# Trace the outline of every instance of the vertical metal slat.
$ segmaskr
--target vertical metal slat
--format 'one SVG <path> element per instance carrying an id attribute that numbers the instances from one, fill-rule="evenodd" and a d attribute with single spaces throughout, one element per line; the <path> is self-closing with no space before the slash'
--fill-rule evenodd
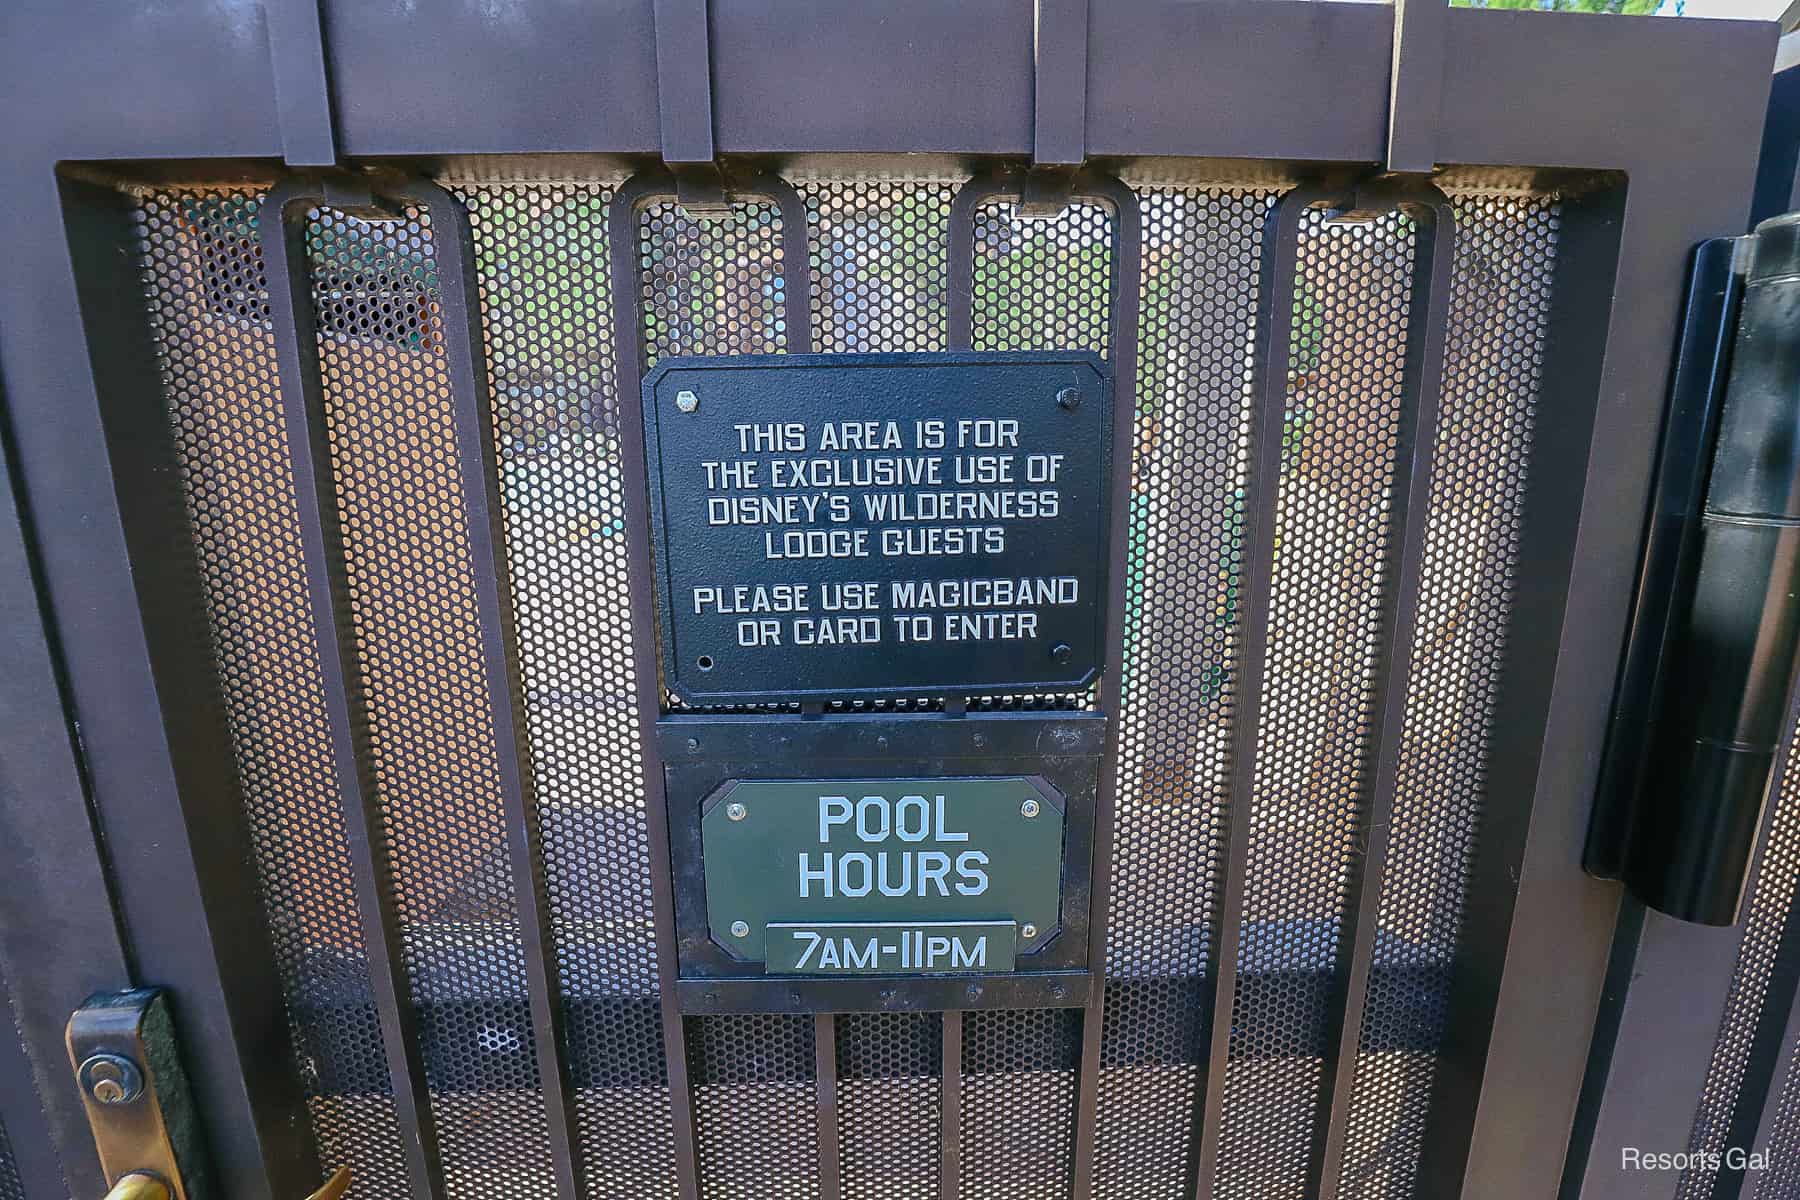
<path id="1" fill-rule="evenodd" d="M 677 998 L 678 968 L 665 777 L 654 730 L 661 708 L 647 475 L 640 394 L 643 374 L 642 304 L 635 230 L 639 213 L 652 200 L 676 195 L 675 178 L 663 169 L 636 174 L 615 193 L 608 210 L 614 317 L 613 327 L 630 575 L 634 673 L 652 877 L 659 995 L 675 1148 L 678 1193 L 682 1200 L 699 1200 L 700 1184 L 692 1092 L 684 1024 Z M 780 179 L 759 176 L 745 182 L 741 193 L 773 198 L 783 217 L 783 271 L 786 281 L 784 313 L 790 352 L 811 351 L 811 275 L 804 205 L 795 191 Z"/>
<path id="2" fill-rule="evenodd" d="M 819 1169 L 819 1200 L 838 1200 L 841 1195 L 841 1174 L 838 1135 L 838 1090 L 835 1016 L 828 1012 L 814 1015 L 815 1082 L 817 1117 L 817 1153 Z"/>
<path id="3" fill-rule="evenodd" d="M 1211 1200 L 1218 1166 L 1233 1007 L 1237 985 L 1237 961 L 1251 833 L 1248 818 L 1268 644 L 1267 621 L 1271 598 L 1276 515 L 1274 502 L 1279 474 L 1288 388 L 1288 366 L 1293 328 L 1293 283 L 1298 264 L 1300 226 L 1306 211 L 1334 194 L 1326 190 L 1305 185 L 1286 192 L 1268 216 L 1254 338 L 1262 351 L 1257 361 L 1256 402 L 1249 421 L 1250 469 L 1245 498 L 1246 528 L 1243 553 L 1242 655 L 1230 749 L 1230 799 L 1225 816 L 1228 844 L 1223 892 L 1212 939 L 1216 963 L 1215 998 L 1208 1016 L 1210 1051 L 1205 1061 L 1199 1152 L 1195 1157 L 1194 1196 Z"/>
<path id="4" fill-rule="evenodd" d="M 940 1091 L 941 1099 L 940 1164 L 938 1200 L 958 1200 L 961 1184 L 961 1122 L 963 1014 L 959 1009 L 942 1013 L 941 1054 L 942 1058 Z"/>
<path id="5" fill-rule="evenodd" d="M 389 877 L 383 862 L 384 831 L 378 809 L 373 764 L 366 741 L 368 723 L 359 676 L 324 407 L 316 318 L 306 244 L 307 212 L 326 201 L 323 187 L 315 183 L 289 182 L 270 191 L 257 218 L 279 367 L 282 418 L 293 469 L 308 609 L 319 652 L 323 701 L 331 734 L 331 759 L 345 810 L 346 836 L 375 1000 L 412 1200 L 443 1200 L 445 1192 L 435 1127 L 409 988 L 399 955 L 400 933 Z"/>
<path id="6" fill-rule="evenodd" d="M 555 963 L 525 728 L 509 579 L 504 555 L 496 549 L 505 542 L 482 338 L 473 239 L 467 214 L 460 203 L 435 184 L 413 184 L 405 194 L 423 205 L 431 219 L 443 325 L 445 358 L 453 408 L 465 526 L 481 637 L 482 677 L 493 728 L 512 882 L 521 927 L 529 1007 L 536 1030 L 535 1049 L 545 1106 L 553 1168 L 560 1200 L 580 1200 L 585 1191 L 568 1073 L 563 1060 L 564 1022 L 554 969 Z"/>
<path id="7" fill-rule="evenodd" d="M 1395 474 L 1390 490 L 1389 543 L 1400 547 L 1387 578 L 1397 585 L 1395 599 L 1387 609 L 1386 663 L 1376 671 L 1369 742 L 1374 746 L 1372 791 L 1364 823 L 1367 851 L 1352 868 L 1347 903 L 1337 939 L 1352 946 L 1346 969 L 1340 971 L 1330 1007 L 1339 1017 L 1327 1023 L 1326 1072 L 1319 1097 L 1327 1136 L 1316 1144 L 1309 1178 L 1319 1181 L 1313 1195 L 1336 1197 L 1342 1173 L 1359 1047 L 1359 1035 L 1378 930 L 1381 893 L 1399 771 L 1406 696 L 1421 592 L 1427 521 L 1441 392 L 1454 243 L 1454 215 L 1448 200 L 1431 187 L 1428 201 L 1397 204 L 1417 222 Z"/>
<path id="8" fill-rule="evenodd" d="M 1116 655 L 1123 648 L 1126 613 L 1125 562 L 1129 523 L 1131 451 L 1136 403 L 1136 347 L 1141 283 L 1141 217 L 1135 192 L 1114 177 L 1084 171 L 1072 182 L 1070 198 L 1104 204 L 1114 215 L 1114 265 L 1110 301 L 1109 353 L 1113 376 L 1112 481 L 1107 552 L 1113 567 L 1109 581 L 1105 645 Z M 1095 804 L 1088 956 L 1091 972 L 1084 1004 L 1072 1146 L 1071 1193 L 1075 1200 L 1086 1200 L 1092 1193 L 1101 1045 L 1104 1025 L 1104 971 L 1117 779 L 1117 720 L 1109 721 Z M 973 344 L 973 246 L 975 212 L 981 203 L 998 195 L 1022 199 L 1023 178 L 1015 174 L 972 181 L 959 190 L 951 204 L 948 315 L 948 347 L 969 350 Z M 1115 661 L 1102 677 L 1098 696 L 1101 710 L 1117 718 L 1123 664 Z"/>

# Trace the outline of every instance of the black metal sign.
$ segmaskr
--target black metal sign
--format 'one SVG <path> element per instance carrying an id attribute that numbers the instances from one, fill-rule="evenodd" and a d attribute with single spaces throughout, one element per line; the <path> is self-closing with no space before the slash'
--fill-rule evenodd
<path id="1" fill-rule="evenodd" d="M 667 359 L 646 379 L 643 396 L 665 682 L 671 693 L 692 702 L 1079 689 L 1094 680 L 1102 664 L 1111 426 L 1110 379 L 1097 355 L 1073 353 L 937 353 Z"/>

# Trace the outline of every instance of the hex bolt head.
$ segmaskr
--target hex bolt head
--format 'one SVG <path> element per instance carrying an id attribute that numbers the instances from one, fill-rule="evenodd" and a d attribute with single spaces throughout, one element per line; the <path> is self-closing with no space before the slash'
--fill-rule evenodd
<path id="1" fill-rule="evenodd" d="M 747 816 L 747 806 L 741 802 L 729 802 L 726 806 L 726 815 L 730 821 L 743 821 Z"/>
<path id="2" fill-rule="evenodd" d="M 675 399 L 675 404 L 678 411 L 684 414 L 691 414 L 697 410 L 699 403 L 696 393 L 691 390 L 684 389 L 677 392 Z"/>
<path id="3" fill-rule="evenodd" d="M 1072 649 L 1067 643 L 1058 643 L 1050 650 L 1051 659 L 1060 664 L 1066 664 L 1072 660 Z"/>
<path id="4" fill-rule="evenodd" d="M 1036 937 L 1039 931 L 1035 924 L 1027 923 L 1020 928 L 1020 935 L 1022 939 L 1028 941 Z"/>
<path id="5" fill-rule="evenodd" d="M 748 923 L 742 920 L 738 920 L 731 923 L 730 930 L 733 937 L 742 938 L 749 936 L 750 928 Z"/>
<path id="6" fill-rule="evenodd" d="M 1022 802 L 1020 810 L 1022 816 L 1029 819 L 1037 817 L 1041 811 L 1041 802 L 1034 798 L 1027 798 Z"/>
<path id="7" fill-rule="evenodd" d="M 1083 399 L 1078 389 L 1071 387 L 1059 390 L 1056 397 L 1057 405 L 1065 410 L 1072 411 L 1078 409 Z"/>

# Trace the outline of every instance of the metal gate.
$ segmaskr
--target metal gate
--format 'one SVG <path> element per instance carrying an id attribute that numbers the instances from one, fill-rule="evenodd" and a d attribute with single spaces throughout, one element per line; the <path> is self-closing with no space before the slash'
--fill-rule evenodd
<path id="1" fill-rule="evenodd" d="M 711 0 L 581 6 L 269 2 L 266 7 L 24 2 L 5 18 L 6 108 L 35 116 L 6 154 L 0 368 L 8 399 L 4 851 L 1 962 L 20 1039 L 0 1038 L 1 1199 L 104 1192 L 62 1024 L 87 993 L 141 983 L 168 989 L 211 1165 L 210 1195 L 295 1196 L 347 1163 L 357 1197 L 1055 1198 L 1736 1195 L 1729 1171 L 1625 1172 L 1614 1149 L 1743 1145 L 1741 1125 L 1786 1148 L 1794 1087 L 1744 1074 L 1791 1062 L 1792 783 L 1781 789 L 1741 929 L 1683 927 L 1581 874 L 1580 852 L 1621 644 L 1689 247 L 1745 227 L 1773 27 L 1259 0 L 927 4 L 900 11 Z M 1106 670 L 1086 689 L 718 706 L 683 699 L 660 666 L 639 385 L 673 357 L 951 351 L 1092 351 L 1116 389 Z M 673 784 L 686 763 L 758 761 L 778 737 L 812 759 L 878 760 L 927 718 L 942 717 L 944 761 L 1036 753 L 1024 730 L 1097 755 L 1084 935 L 1063 970 L 918 988 L 693 977 L 679 958 Z M 1789 1151 L 1745 1196 L 1789 1195 Z"/>

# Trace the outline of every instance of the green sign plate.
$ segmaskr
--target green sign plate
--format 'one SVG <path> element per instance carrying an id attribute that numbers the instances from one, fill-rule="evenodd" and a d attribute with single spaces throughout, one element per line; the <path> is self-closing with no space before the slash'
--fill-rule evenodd
<path id="1" fill-rule="evenodd" d="M 714 941 L 741 959 L 764 962 L 769 972 L 794 970 L 780 964 L 797 955 L 789 933 L 779 954 L 765 949 L 770 926 L 887 926 L 912 928 L 968 921 L 1016 925 L 1016 948 L 999 957 L 998 941 L 987 943 L 990 962 L 1004 958 L 1008 970 L 1014 953 L 1032 953 L 1055 936 L 1060 918 L 1064 820 L 1064 798 L 1042 780 L 1023 776 L 808 780 L 733 780 L 716 790 L 703 804 L 701 837 L 709 929 Z M 906 969 L 884 965 L 879 973 Z"/>
<path id="2" fill-rule="evenodd" d="M 766 968 L 769 973 L 834 975 L 975 973 L 1012 971 L 1016 963 L 1017 925 L 1012 922 L 942 922 L 938 923 L 771 923 L 765 932 Z"/>

